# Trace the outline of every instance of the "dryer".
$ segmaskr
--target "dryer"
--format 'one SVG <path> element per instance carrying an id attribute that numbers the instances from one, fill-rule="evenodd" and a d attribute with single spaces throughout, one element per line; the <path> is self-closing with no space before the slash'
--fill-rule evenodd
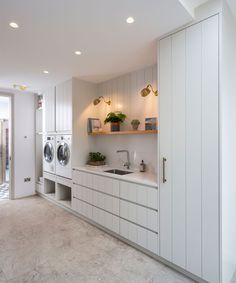
<path id="1" fill-rule="evenodd" d="M 49 135 L 43 137 L 43 171 L 45 171 L 49 173 L 55 174 L 56 166 L 56 160 L 55 156 L 56 152 L 56 143 L 55 136 Z"/>
<path id="2" fill-rule="evenodd" d="M 58 135 L 56 138 L 56 175 L 67 178 L 71 179 L 72 177 L 71 155 L 72 136 L 70 135 Z"/>

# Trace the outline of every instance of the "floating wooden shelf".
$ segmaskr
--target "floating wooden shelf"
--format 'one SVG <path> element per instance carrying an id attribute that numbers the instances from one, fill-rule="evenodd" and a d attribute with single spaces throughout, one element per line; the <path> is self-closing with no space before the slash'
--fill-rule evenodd
<path id="1" fill-rule="evenodd" d="M 159 131 L 155 130 L 132 130 L 128 131 L 124 131 L 110 132 L 96 132 L 90 133 L 88 134 L 92 136 L 96 136 L 113 135 L 137 135 L 142 134 L 140 135 L 147 134 L 155 134 Z"/>

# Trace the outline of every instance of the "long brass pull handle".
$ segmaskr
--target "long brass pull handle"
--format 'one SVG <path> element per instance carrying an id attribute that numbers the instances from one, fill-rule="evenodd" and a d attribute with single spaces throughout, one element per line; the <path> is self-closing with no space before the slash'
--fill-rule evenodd
<path id="1" fill-rule="evenodd" d="M 164 157 L 162 161 L 163 163 L 163 183 L 165 183 L 167 181 L 166 176 L 166 170 L 165 166 L 167 159 L 165 158 Z"/>

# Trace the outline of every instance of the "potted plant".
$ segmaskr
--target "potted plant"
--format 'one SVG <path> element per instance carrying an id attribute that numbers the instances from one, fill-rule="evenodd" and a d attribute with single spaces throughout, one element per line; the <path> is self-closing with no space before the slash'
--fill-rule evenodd
<path id="1" fill-rule="evenodd" d="M 109 121 L 111 124 L 111 131 L 120 131 L 120 123 L 123 123 L 126 118 L 126 115 L 119 111 L 115 111 L 117 112 L 112 112 L 108 113 L 106 119 L 104 120 L 104 124 L 108 123 Z"/>
<path id="2" fill-rule="evenodd" d="M 133 130 L 138 130 L 139 124 L 140 126 L 140 121 L 137 119 L 135 119 L 131 121 L 131 123 Z"/>
<path id="3" fill-rule="evenodd" d="M 89 159 L 87 163 L 87 164 L 95 166 L 105 165 L 105 161 L 106 157 L 99 152 L 90 152 L 89 155 Z"/>

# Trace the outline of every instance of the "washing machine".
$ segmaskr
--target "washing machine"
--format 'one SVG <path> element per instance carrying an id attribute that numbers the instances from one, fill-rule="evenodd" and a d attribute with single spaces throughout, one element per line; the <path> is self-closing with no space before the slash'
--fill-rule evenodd
<path id="1" fill-rule="evenodd" d="M 56 140 L 56 175 L 67 178 L 71 179 L 72 177 L 71 157 L 71 153 L 72 137 L 71 135 L 57 135 Z"/>
<path id="2" fill-rule="evenodd" d="M 56 168 L 56 157 L 55 159 L 56 151 L 56 143 L 55 136 L 49 135 L 43 137 L 43 171 L 45 171 L 49 173 L 55 174 Z"/>

